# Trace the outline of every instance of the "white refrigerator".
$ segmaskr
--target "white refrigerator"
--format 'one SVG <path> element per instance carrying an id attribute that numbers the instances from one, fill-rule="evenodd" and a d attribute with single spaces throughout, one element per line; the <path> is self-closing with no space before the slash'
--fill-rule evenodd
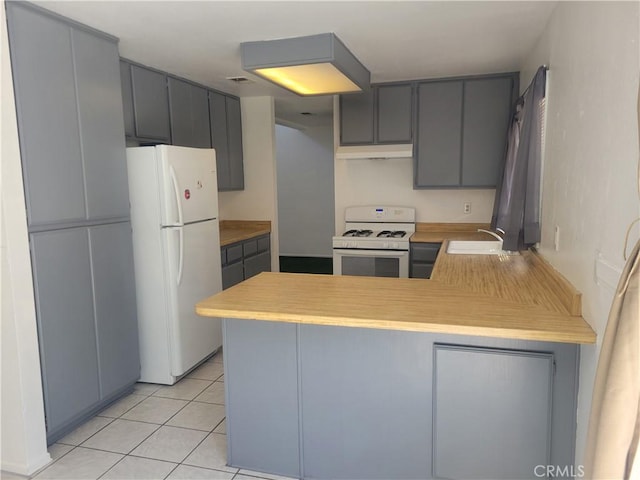
<path id="1" fill-rule="evenodd" d="M 139 332 L 141 371 L 140 381 L 172 385 L 183 375 L 220 347 L 222 343 L 221 320 L 195 315 L 195 303 L 221 290 L 221 267 L 215 151 L 211 149 L 201 149 L 164 145 L 156 146 L 127 148 L 127 158 Z"/>

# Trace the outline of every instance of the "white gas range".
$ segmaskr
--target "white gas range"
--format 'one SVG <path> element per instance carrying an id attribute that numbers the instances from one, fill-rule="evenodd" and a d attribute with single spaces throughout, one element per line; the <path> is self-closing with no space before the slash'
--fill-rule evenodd
<path id="1" fill-rule="evenodd" d="M 354 275 L 377 276 L 407 278 L 409 269 L 409 239 L 415 231 L 415 209 L 410 207 L 386 206 L 355 206 L 345 208 L 345 233 L 333 237 L 333 271 L 335 275 Z"/>

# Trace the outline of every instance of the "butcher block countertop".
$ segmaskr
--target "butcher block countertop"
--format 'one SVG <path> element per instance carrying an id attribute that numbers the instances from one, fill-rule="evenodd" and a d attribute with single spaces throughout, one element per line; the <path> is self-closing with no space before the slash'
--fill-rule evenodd
<path id="1" fill-rule="evenodd" d="M 446 255 L 446 239 L 435 266 L 431 280 L 319 275 L 265 272 L 196 304 L 197 313 L 204 316 L 286 322 L 468 335 L 581 344 L 595 343 L 596 334 L 580 315 L 580 294 L 540 256 L 531 250 L 516 256 Z"/>
<path id="2" fill-rule="evenodd" d="M 220 243 L 221 247 L 262 235 L 271 232 L 271 221 L 255 221 L 233 220 L 222 220 L 220 223 Z"/>
<path id="3" fill-rule="evenodd" d="M 416 231 L 410 238 L 410 242 L 440 243 L 446 240 L 496 240 L 493 237 L 485 233 L 476 231 L 479 229 L 489 229 L 491 225 L 483 223 L 416 223 Z"/>

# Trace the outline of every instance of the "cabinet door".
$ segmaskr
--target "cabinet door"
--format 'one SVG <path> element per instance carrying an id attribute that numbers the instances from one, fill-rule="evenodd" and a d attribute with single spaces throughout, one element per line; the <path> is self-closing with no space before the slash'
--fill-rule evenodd
<path id="1" fill-rule="evenodd" d="M 172 144 L 177 145 L 200 148 L 211 148 L 209 120 L 209 112 L 207 92 L 204 88 L 173 78 L 168 78 L 168 84 L 170 107 L 171 129 Z"/>
<path id="2" fill-rule="evenodd" d="M 227 109 L 225 96 L 221 94 L 209 91 L 209 110 L 212 147 L 216 150 L 216 160 L 217 172 L 218 190 L 225 191 L 231 189 L 230 180 L 229 149 L 227 127 Z"/>
<path id="3" fill-rule="evenodd" d="M 461 166 L 461 149 L 463 81 L 421 83 L 418 88 L 418 111 L 417 152 L 415 174 L 415 187 L 422 187 L 440 186 L 438 187 L 458 186 L 460 182 Z"/>
<path id="4" fill-rule="evenodd" d="M 547 353 L 442 345 L 435 345 L 434 365 L 433 420 L 433 472 L 435 478 L 452 478 L 531 479 L 536 465 L 550 465 L 553 367 L 553 354 Z"/>
<path id="5" fill-rule="evenodd" d="M 227 125 L 229 156 L 230 181 L 229 186 L 231 190 L 244 190 L 243 154 L 242 135 L 241 107 L 240 100 L 233 97 L 226 97 Z"/>
<path id="6" fill-rule="evenodd" d="M 504 162 L 512 102 L 513 79 L 509 77 L 500 77 L 465 81 L 464 88 L 463 140 L 462 147 L 462 186 L 496 187 Z"/>
<path id="7" fill-rule="evenodd" d="M 27 207 L 28 222 L 30 226 L 67 221 L 84 220 L 85 216 L 83 168 L 75 84 L 71 31 L 67 25 L 26 8 L 15 2 L 10 2 L 6 4 L 7 10 L 21 152 Z"/>
<path id="8" fill-rule="evenodd" d="M 243 281 L 244 279 L 244 268 L 242 262 L 238 262 L 233 264 L 222 267 L 222 290 L 226 289 Z"/>
<path id="9" fill-rule="evenodd" d="M 133 95 L 131 75 L 131 67 L 129 63 L 120 60 L 121 84 L 125 134 L 128 137 L 135 137 L 135 123 L 133 103 Z"/>
<path id="10" fill-rule="evenodd" d="M 228 379 L 235 379 L 225 384 L 226 391 L 227 427 L 232 434 L 228 435 L 228 461 L 230 465 L 291 477 L 300 478 L 299 397 L 298 381 L 297 334 L 297 325 L 266 321 L 253 321 L 224 319 L 224 339 L 225 369 Z"/>
<path id="11" fill-rule="evenodd" d="M 260 273 L 267 271 L 271 271 L 271 257 L 270 252 L 264 252 L 248 258 L 244 259 L 244 278 L 247 279 Z"/>
<path id="12" fill-rule="evenodd" d="M 106 398 L 139 378 L 140 374 L 140 360 L 138 348 L 138 332 L 131 232 L 131 224 L 127 222 L 89 227 L 95 304 L 98 355 L 100 367 L 100 381 L 102 398 Z"/>
<path id="13" fill-rule="evenodd" d="M 74 52 L 78 107 L 85 178 L 86 214 L 89 220 L 129 216 L 129 205 L 123 117 L 119 61 L 117 44 L 81 30 L 73 29 L 72 33 Z"/>
<path id="14" fill-rule="evenodd" d="M 374 96 L 373 89 L 365 92 L 340 96 L 340 145 L 361 144 L 370 144 L 374 142 L 374 104 L 373 100 Z"/>
<path id="15" fill-rule="evenodd" d="M 382 85 L 377 88 L 377 143 L 408 143 L 412 141 L 412 85 Z"/>
<path id="16" fill-rule="evenodd" d="M 98 358 L 96 352 L 96 334 L 94 320 L 93 298 L 89 242 L 86 228 L 76 228 L 32 234 L 31 241 L 37 317 L 48 435 L 52 436 L 67 423 L 96 403 L 100 398 L 98 380 Z"/>
<path id="17" fill-rule="evenodd" d="M 171 130 L 172 144 L 182 146 L 192 146 L 193 140 L 193 134 L 191 112 L 191 85 L 175 78 L 168 78 L 168 86 L 170 113 Z"/>
<path id="18" fill-rule="evenodd" d="M 136 131 L 136 137 L 145 138 L 168 142 L 170 138 L 170 127 L 166 75 L 162 73 L 143 68 L 132 64 L 131 69 Z"/>
<path id="19" fill-rule="evenodd" d="M 429 479 L 431 424 L 430 407 L 431 399 L 431 377 L 430 373 L 431 347 L 425 333 L 311 325 L 299 325 L 299 344 L 302 412 L 303 460 L 305 478 L 332 479 Z"/>

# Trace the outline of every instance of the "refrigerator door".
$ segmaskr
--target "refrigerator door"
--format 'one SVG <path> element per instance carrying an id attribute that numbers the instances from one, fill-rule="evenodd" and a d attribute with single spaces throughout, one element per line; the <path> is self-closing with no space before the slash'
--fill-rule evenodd
<path id="1" fill-rule="evenodd" d="M 219 250 L 219 229 L 218 220 L 209 220 L 180 227 L 162 228 L 162 236 L 165 247 L 167 265 L 165 269 L 168 284 L 169 308 L 170 367 L 172 376 L 178 376 L 183 374 L 222 345 L 221 320 L 195 315 L 195 304 L 199 301 L 221 291 L 221 266 Z"/>
<path id="2" fill-rule="evenodd" d="M 217 180 L 215 150 L 211 149 L 203 149 L 164 145 L 156 146 L 159 158 L 160 166 L 161 226 L 177 226 L 218 217 Z"/>

